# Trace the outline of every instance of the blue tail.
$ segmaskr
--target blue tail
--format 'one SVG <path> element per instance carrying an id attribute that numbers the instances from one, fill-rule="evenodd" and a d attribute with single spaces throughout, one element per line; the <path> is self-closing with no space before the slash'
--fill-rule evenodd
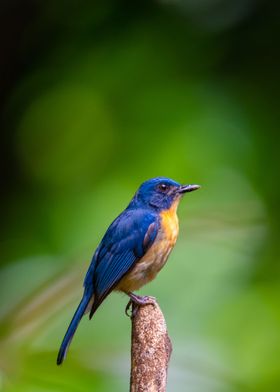
<path id="1" fill-rule="evenodd" d="M 73 317 L 65 335 L 60 348 L 57 359 L 57 365 L 60 365 L 62 363 L 66 356 L 69 346 L 77 328 L 81 319 L 83 316 L 92 297 L 92 293 L 87 293 L 85 292 L 81 301 Z"/>

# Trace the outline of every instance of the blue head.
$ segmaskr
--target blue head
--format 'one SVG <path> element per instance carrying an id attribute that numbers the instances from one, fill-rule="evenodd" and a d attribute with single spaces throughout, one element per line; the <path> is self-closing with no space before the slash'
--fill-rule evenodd
<path id="1" fill-rule="evenodd" d="M 133 199 L 132 202 L 133 205 L 151 207 L 157 210 L 164 210 L 168 209 L 183 196 L 186 192 L 190 192 L 200 188 L 200 185 L 182 185 L 171 179 L 163 177 L 158 177 L 146 181 L 140 186 Z"/>

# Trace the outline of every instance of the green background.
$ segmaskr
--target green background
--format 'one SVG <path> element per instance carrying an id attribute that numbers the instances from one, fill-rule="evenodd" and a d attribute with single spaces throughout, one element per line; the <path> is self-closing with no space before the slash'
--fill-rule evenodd
<path id="1" fill-rule="evenodd" d="M 1 132 L 1 170 L 0 351 L 0 389 L 7 392 L 82 391 L 128 391 L 130 359 L 130 321 L 124 314 L 127 298 L 119 294 L 111 295 L 90 322 L 83 318 L 66 361 L 61 368 L 55 365 L 57 351 L 69 321 L 82 294 L 82 281 L 93 252 L 110 222 L 124 209 L 142 181 L 155 176 L 167 176 L 183 183 L 200 183 L 203 189 L 185 197 L 179 208 L 180 236 L 169 261 L 155 281 L 142 289 L 141 293 L 156 296 L 164 312 L 173 344 L 173 353 L 170 365 L 168 390 L 174 392 L 280 391 L 280 371 L 279 154 L 279 6 L 272 2 L 248 0 L 150 1 L 49 1 L 3 2 L 1 6 Z"/>

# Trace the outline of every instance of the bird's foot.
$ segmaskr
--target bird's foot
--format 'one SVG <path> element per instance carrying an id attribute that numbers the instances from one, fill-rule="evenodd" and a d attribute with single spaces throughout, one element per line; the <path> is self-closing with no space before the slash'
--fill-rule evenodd
<path id="1" fill-rule="evenodd" d="M 147 296 L 143 296 L 137 295 L 133 293 L 129 292 L 130 293 L 127 293 L 130 298 L 130 299 L 125 309 L 125 313 L 128 317 L 132 317 L 135 316 L 136 313 L 139 306 L 144 306 L 150 304 L 155 305 L 156 301 L 156 299 L 155 297 Z M 132 308 L 131 314 L 128 313 L 130 309 L 131 306 Z"/>

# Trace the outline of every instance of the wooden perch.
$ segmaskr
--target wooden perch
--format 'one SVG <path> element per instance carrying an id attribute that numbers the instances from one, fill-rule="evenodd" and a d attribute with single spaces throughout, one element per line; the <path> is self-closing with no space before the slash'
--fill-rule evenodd
<path id="1" fill-rule="evenodd" d="M 143 306 L 132 305 L 132 335 L 131 358 L 130 392 L 165 392 L 166 390 L 168 364 L 172 350 L 172 345 L 168 335 L 167 329 L 164 317 L 159 305 L 155 302 L 154 306 L 151 304 Z"/>

